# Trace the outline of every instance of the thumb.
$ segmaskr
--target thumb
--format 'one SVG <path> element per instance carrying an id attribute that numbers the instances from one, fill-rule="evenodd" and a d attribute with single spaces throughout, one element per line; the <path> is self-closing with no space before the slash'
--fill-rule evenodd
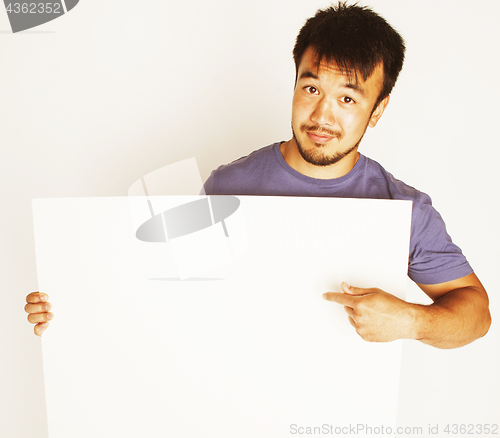
<path id="1" fill-rule="evenodd" d="M 355 287 L 350 285 L 345 282 L 342 282 L 341 287 L 344 293 L 351 295 L 364 295 L 368 293 L 369 293 L 367 289 Z"/>

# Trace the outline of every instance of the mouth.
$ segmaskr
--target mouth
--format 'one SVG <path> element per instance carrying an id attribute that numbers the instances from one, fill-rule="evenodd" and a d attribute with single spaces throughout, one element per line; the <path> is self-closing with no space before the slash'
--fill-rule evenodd
<path id="1" fill-rule="evenodd" d="M 334 138 L 336 137 L 328 135 L 327 135 L 323 133 L 319 133 L 314 131 L 307 131 L 307 134 L 310 139 L 315 143 L 322 144 L 328 143 L 330 141 Z"/>

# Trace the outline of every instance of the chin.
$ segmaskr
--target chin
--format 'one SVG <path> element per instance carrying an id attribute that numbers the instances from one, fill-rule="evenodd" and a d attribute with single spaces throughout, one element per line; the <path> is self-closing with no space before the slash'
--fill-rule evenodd
<path id="1" fill-rule="evenodd" d="M 297 142 L 298 151 L 303 159 L 310 164 L 317 166 L 329 166 L 337 163 L 350 154 L 355 151 L 358 145 L 357 144 L 346 151 L 340 152 L 327 153 L 326 151 L 321 151 L 320 148 L 327 148 L 327 146 L 322 144 L 317 145 L 313 143 L 315 146 L 307 149 L 303 148 L 301 144 Z"/>

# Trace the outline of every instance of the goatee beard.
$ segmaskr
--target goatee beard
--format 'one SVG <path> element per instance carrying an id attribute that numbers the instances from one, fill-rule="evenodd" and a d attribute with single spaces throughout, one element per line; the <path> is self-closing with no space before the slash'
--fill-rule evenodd
<path id="1" fill-rule="evenodd" d="M 321 152 L 321 149 L 326 146 L 319 144 L 318 143 L 316 149 L 307 150 L 301 145 L 292 127 L 292 132 L 300 154 L 305 161 L 316 166 L 328 166 L 338 162 L 351 153 L 358 147 L 361 141 L 362 137 L 360 139 L 355 145 L 346 151 L 341 152 L 337 152 L 332 155 L 326 155 Z M 339 132 L 327 130 L 318 126 L 310 126 L 302 125 L 300 129 L 304 133 L 311 131 L 318 133 L 323 133 L 340 139 L 342 137 Z"/>

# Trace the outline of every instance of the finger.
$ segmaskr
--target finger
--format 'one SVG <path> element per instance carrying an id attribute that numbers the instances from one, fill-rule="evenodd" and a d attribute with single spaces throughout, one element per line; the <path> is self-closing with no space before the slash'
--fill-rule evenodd
<path id="1" fill-rule="evenodd" d="M 41 336 L 44 331 L 45 331 L 49 324 L 48 322 L 43 322 L 45 323 L 40 323 L 34 326 L 34 329 L 35 335 L 40 336 Z"/>
<path id="2" fill-rule="evenodd" d="M 371 293 L 371 289 L 361 288 L 355 287 L 350 285 L 345 282 L 342 282 L 341 287 L 344 292 L 345 293 L 350 295 L 359 296 L 365 295 Z"/>
<path id="3" fill-rule="evenodd" d="M 45 313 L 51 310 L 53 306 L 49 303 L 41 303 L 39 304 L 26 304 L 25 307 L 25 311 L 28 313 Z"/>
<path id="4" fill-rule="evenodd" d="M 333 292 L 327 292 L 323 294 L 323 298 L 326 300 L 353 307 L 353 306 L 355 302 L 355 298 L 351 296 L 347 295 L 343 293 Z"/>
<path id="5" fill-rule="evenodd" d="M 350 315 L 348 318 L 351 325 L 357 329 L 357 327 L 356 323 L 352 317 Z"/>
<path id="6" fill-rule="evenodd" d="M 352 308 L 348 306 L 344 306 L 344 309 L 348 315 L 352 318 L 354 318 L 354 312 L 353 308 Z"/>
<path id="7" fill-rule="evenodd" d="M 34 292 L 27 295 L 26 299 L 27 303 L 34 303 L 47 302 L 48 300 L 48 295 L 44 293 L 40 292 Z"/>
<path id="8" fill-rule="evenodd" d="M 53 319 L 53 314 L 49 312 L 47 313 L 28 314 L 28 320 L 31 324 L 32 323 L 36 324 L 49 321 Z"/>

